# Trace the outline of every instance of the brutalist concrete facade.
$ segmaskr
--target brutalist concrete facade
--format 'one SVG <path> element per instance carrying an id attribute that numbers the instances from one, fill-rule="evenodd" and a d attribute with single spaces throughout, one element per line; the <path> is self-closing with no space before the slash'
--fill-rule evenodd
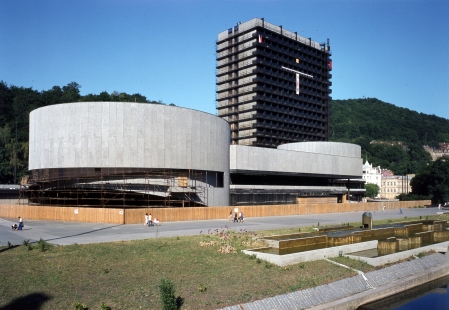
<path id="1" fill-rule="evenodd" d="M 356 178 L 361 176 L 362 170 L 361 147 L 354 144 L 335 142 L 301 142 L 281 145 L 276 149 L 251 147 L 234 145 L 230 146 L 231 159 L 230 166 L 231 172 L 241 171 L 265 173 L 285 173 L 294 175 L 315 176 L 334 178 Z"/>
<path id="2" fill-rule="evenodd" d="M 232 144 L 276 148 L 279 144 L 303 141 L 327 141 L 329 137 L 331 78 L 332 63 L 329 42 L 320 44 L 297 34 L 267 22 L 262 19 L 255 18 L 219 33 L 216 47 L 217 57 L 217 103 L 218 115 L 230 123 Z"/>
<path id="3" fill-rule="evenodd" d="M 34 184 L 31 188 L 31 202 L 45 204 L 93 204 L 116 205 L 131 204 L 144 205 L 158 199 L 160 205 L 229 205 L 229 124 L 220 118 L 200 111 L 164 105 L 121 102 L 80 102 L 54 105 L 36 109 L 30 113 L 29 166 L 31 179 Z M 91 197 L 84 199 L 83 194 Z"/>
<path id="4" fill-rule="evenodd" d="M 67 205 L 117 207 L 136 206 L 213 206 L 279 204 L 295 204 L 299 197 L 337 197 L 341 200 L 348 192 L 349 179 L 360 179 L 362 174 L 361 146 L 352 144 L 332 142 L 303 142 L 279 145 L 277 149 L 238 145 L 230 145 L 230 125 L 223 119 L 200 111 L 163 105 L 115 102 L 80 102 L 47 106 L 30 112 L 30 130 L 29 161 L 30 179 L 29 202 L 44 205 Z"/>
<path id="5" fill-rule="evenodd" d="M 300 197 L 336 197 L 341 203 L 344 196 L 351 194 L 364 195 L 363 183 L 357 183 L 358 188 L 353 188 L 348 191 L 348 187 L 356 185 L 351 180 L 361 178 L 362 172 L 361 148 L 359 145 L 336 142 L 301 142 L 281 145 L 276 149 L 237 145 L 230 145 L 230 158 L 231 194 L 230 201 L 231 205 L 295 204 Z"/>

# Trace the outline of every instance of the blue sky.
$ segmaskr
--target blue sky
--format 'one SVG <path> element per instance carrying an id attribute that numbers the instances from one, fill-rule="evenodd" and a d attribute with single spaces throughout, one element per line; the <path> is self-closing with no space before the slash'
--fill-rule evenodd
<path id="1" fill-rule="evenodd" d="M 129 93 L 139 93 L 151 100 L 158 100 L 215 114 L 215 43 L 218 33 L 242 22 L 258 17 L 321 43 L 330 39 L 333 60 L 332 97 L 338 99 L 373 97 L 395 105 L 428 114 L 432 114 L 449 119 L 449 0 L 294 0 L 290 1 L 258 0 L 79 0 L 75 1 L 61 0 L 54 1 L 32 0 L 0 0 L 0 79 L 11 85 L 30 87 L 37 90 L 47 90 L 56 85 L 63 86 L 73 81 L 82 85 L 81 94 L 119 91 Z"/>

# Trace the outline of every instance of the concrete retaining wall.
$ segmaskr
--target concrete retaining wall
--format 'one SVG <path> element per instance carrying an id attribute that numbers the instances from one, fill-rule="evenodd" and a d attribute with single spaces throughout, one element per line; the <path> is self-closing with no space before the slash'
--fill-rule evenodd
<path id="1" fill-rule="evenodd" d="M 256 255 L 256 257 L 269 262 L 275 264 L 279 266 L 285 266 L 297 264 L 301 262 L 305 262 L 318 260 L 326 258 L 337 257 L 339 256 L 340 250 L 343 254 L 347 253 L 367 250 L 372 249 L 377 247 L 378 240 L 374 241 L 371 241 L 353 244 L 332 247 L 309 251 L 290 254 L 282 255 L 278 255 L 248 250 L 243 250 L 244 253 L 250 255 Z"/>
<path id="2" fill-rule="evenodd" d="M 387 255 L 373 258 L 369 258 L 365 257 L 350 255 L 345 255 L 354 259 L 363 261 L 373 266 L 381 266 L 389 263 L 393 263 L 401 260 L 409 258 L 414 255 L 416 256 L 420 253 L 432 251 L 437 251 L 442 248 L 448 248 L 449 242 L 443 242 L 441 243 L 435 244 L 405 251 Z"/>

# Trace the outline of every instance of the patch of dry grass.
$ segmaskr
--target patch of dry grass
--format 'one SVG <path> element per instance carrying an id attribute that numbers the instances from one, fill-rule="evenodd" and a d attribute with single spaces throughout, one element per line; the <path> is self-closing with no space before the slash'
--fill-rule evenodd
<path id="1" fill-rule="evenodd" d="M 55 246 L 42 253 L 36 248 L 30 251 L 26 245 L 0 251 L 0 268 L 4 281 L 0 281 L 0 308 L 19 298 L 36 298 L 33 294 L 40 293 L 42 300 L 49 298 L 43 304 L 41 309 L 73 309 L 73 304 L 77 302 L 85 304 L 90 309 L 100 309 L 102 302 L 113 309 L 161 309 L 159 298 L 158 285 L 161 278 L 173 279 L 176 287 L 176 296 L 180 296 L 184 301 L 182 309 L 215 309 L 268 297 L 322 284 L 355 275 L 355 273 L 326 261 L 318 261 L 298 264 L 285 268 L 279 267 L 244 254 L 238 250 L 251 247 L 254 234 L 245 231 L 236 233 L 214 231 L 207 234 L 185 237 L 161 238 L 124 242 L 63 246 Z M 236 247 L 236 254 L 224 254 L 218 251 L 219 247 L 224 245 Z M 214 246 L 200 246 L 200 242 L 209 243 L 217 240 Z"/>
<path id="2" fill-rule="evenodd" d="M 171 279 L 176 285 L 176 295 L 184 301 L 182 309 L 215 309 L 248 302 L 323 284 L 356 275 L 353 271 L 333 264 L 324 260 L 302 263 L 283 268 L 242 253 L 239 250 L 262 246 L 254 243 L 257 237 L 279 234 L 287 234 L 312 231 L 312 227 L 302 228 L 281 229 L 254 233 L 246 231 L 233 232 L 226 229 L 204 232 L 200 235 L 184 237 L 162 238 L 121 242 L 64 246 L 53 246 L 42 252 L 37 245 L 25 245 L 0 248 L 0 269 L 2 273 L 0 284 L 0 309 L 19 300 L 21 305 L 29 304 L 33 307 L 42 304 L 41 309 L 73 309 L 73 303 L 82 303 L 92 310 L 99 309 L 103 303 L 113 309 L 162 309 L 157 288 L 161 278 Z M 366 272 L 375 268 L 358 260 L 342 257 L 334 260 L 352 268 Z M 447 219 L 447 216 L 429 216 L 422 219 Z M 374 221 L 374 225 L 388 224 L 393 221 Z M 394 222 L 420 219 L 420 217 L 399 219 Z M 355 226 L 361 223 L 348 223 Z"/>

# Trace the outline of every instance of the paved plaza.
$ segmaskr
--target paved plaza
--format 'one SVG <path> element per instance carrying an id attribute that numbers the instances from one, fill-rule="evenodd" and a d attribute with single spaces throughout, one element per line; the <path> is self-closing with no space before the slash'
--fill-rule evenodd
<path id="1" fill-rule="evenodd" d="M 361 222 L 363 211 L 358 212 L 336 213 L 309 215 L 300 215 L 269 217 L 246 218 L 244 223 L 231 223 L 227 219 L 217 220 L 185 221 L 179 222 L 163 222 L 159 227 L 147 227 L 143 225 L 144 215 L 142 213 L 142 224 L 128 224 L 124 225 L 97 223 L 88 223 L 32 220 L 24 219 L 25 229 L 21 231 L 12 231 L 11 227 L 14 223 L 18 223 L 18 219 L 0 218 L 0 246 L 5 246 L 9 242 L 14 245 L 22 244 L 24 240 L 37 241 L 41 238 L 50 243 L 60 245 L 80 244 L 145 239 L 149 238 L 194 235 L 227 227 L 238 230 L 243 229 L 250 231 L 267 230 L 283 228 L 314 226 L 335 225 L 351 222 Z M 409 217 L 432 215 L 437 214 L 438 208 L 412 208 L 403 210 L 403 214 L 399 214 L 399 210 L 372 211 L 373 220 L 388 219 L 402 219 Z"/>

